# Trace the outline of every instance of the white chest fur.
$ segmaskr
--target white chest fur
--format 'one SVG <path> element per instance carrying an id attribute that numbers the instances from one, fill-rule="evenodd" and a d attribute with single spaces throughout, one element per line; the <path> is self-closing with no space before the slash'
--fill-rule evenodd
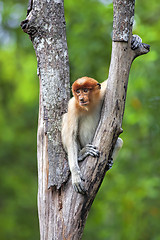
<path id="1" fill-rule="evenodd" d="M 101 108 L 99 107 L 100 108 L 96 109 L 90 114 L 82 116 L 79 121 L 79 129 L 78 136 L 80 143 L 81 147 L 83 147 L 87 144 L 90 144 L 92 141 L 98 124 L 100 116 L 100 112 Z"/>

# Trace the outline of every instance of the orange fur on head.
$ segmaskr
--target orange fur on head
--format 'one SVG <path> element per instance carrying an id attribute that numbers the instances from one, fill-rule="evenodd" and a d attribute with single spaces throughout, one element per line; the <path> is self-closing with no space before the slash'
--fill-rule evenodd
<path id="1" fill-rule="evenodd" d="M 77 109 L 82 110 L 89 111 L 93 109 L 99 101 L 100 97 L 100 92 L 101 86 L 95 79 L 87 77 L 83 77 L 78 79 L 73 83 L 72 87 L 72 91 L 74 96 L 76 100 L 76 103 Z"/>
<path id="2" fill-rule="evenodd" d="M 96 87 L 98 86 L 96 85 L 100 86 L 98 82 L 94 79 L 89 77 L 83 77 L 78 79 L 73 83 L 72 88 L 73 95 L 74 93 L 77 89 L 87 88 L 90 89 L 94 89 Z"/>

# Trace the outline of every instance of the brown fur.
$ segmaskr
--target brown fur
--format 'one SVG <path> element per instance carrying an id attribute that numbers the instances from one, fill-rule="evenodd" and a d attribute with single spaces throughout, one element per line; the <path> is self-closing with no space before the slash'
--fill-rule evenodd
<path id="1" fill-rule="evenodd" d="M 83 112 L 89 111 L 90 112 L 92 111 L 99 101 L 100 97 L 100 92 L 101 86 L 95 79 L 87 77 L 83 77 L 83 78 L 78 79 L 73 83 L 72 88 L 72 92 L 75 98 L 76 102 L 76 107 L 78 111 Z M 81 105 L 80 97 L 84 102 L 88 102 L 87 103 L 86 105 Z M 84 91 L 84 89 L 87 89 L 88 91 L 86 94 Z M 78 90 L 81 92 L 79 93 L 75 92 Z"/>
<path id="2" fill-rule="evenodd" d="M 83 86 L 83 88 L 94 89 L 97 85 L 98 83 L 95 79 L 87 77 L 83 77 L 78 79 L 73 83 L 72 88 L 72 92 L 74 93 L 77 89 L 81 89 Z"/>

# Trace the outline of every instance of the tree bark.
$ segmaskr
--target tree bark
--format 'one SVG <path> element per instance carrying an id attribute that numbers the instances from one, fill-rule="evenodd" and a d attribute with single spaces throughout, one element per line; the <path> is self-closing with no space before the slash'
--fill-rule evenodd
<path id="1" fill-rule="evenodd" d="M 52 1 L 44 0 L 30 0 L 27 12 L 27 17 L 21 24 L 23 31 L 29 34 L 33 44 L 36 53 L 38 66 L 37 67 L 37 72 L 40 81 L 39 106 L 38 140 L 38 164 L 46 162 L 48 188 L 53 187 L 60 188 L 62 184 L 67 181 L 69 173 L 69 169 L 67 160 L 61 144 L 61 117 L 64 112 L 66 112 L 68 102 L 70 95 L 69 63 L 66 36 L 66 26 L 65 22 L 63 0 L 56 0 Z M 39 176 L 42 172 L 40 169 Z M 45 155 L 45 161 L 43 160 Z"/>
<path id="2" fill-rule="evenodd" d="M 129 0 L 123 1 L 113 0 L 114 8 L 113 39 L 112 44 L 112 54 L 107 89 L 101 119 L 93 143 L 100 151 L 100 156 L 96 159 L 89 157 L 81 163 L 80 167 L 85 179 L 85 187 L 87 191 L 86 195 L 77 194 L 72 187 L 71 178 L 67 181 L 69 173 L 65 154 L 62 148 L 60 136 L 61 115 L 65 112 L 69 96 L 69 74 L 68 57 L 65 30 L 65 25 L 63 4 L 63 0 L 35 0 L 29 4 L 28 11 L 28 15 L 21 25 L 23 30 L 29 34 L 36 52 L 38 64 L 38 74 L 40 81 L 40 95 L 39 112 L 38 135 L 38 206 L 41 240 L 76 240 L 81 239 L 84 227 L 90 208 L 107 170 L 107 162 L 111 155 L 115 143 L 119 135 L 122 131 L 121 127 L 123 118 L 129 73 L 132 61 L 138 56 L 149 52 L 149 45 L 143 44 L 136 50 L 131 50 L 131 45 L 132 27 L 134 15 L 134 0 Z"/>

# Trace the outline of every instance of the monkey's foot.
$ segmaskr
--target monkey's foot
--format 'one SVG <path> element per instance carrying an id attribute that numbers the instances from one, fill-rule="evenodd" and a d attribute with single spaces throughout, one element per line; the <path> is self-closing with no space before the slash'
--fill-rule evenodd
<path id="1" fill-rule="evenodd" d="M 84 160 L 87 156 L 91 155 L 93 157 L 99 157 L 99 152 L 96 147 L 90 144 L 87 144 L 80 152 L 79 154 L 78 161 L 80 161 Z"/>
<path id="2" fill-rule="evenodd" d="M 133 35 L 132 38 L 131 45 L 131 49 L 134 50 L 138 48 L 142 43 L 142 39 L 137 35 Z"/>
<path id="3" fill-rule="evenodd" d="M 113 165 L 113 158 L 112 158 L 108 160 L 107 167 L 107 171 L 111 169 Z"/>

